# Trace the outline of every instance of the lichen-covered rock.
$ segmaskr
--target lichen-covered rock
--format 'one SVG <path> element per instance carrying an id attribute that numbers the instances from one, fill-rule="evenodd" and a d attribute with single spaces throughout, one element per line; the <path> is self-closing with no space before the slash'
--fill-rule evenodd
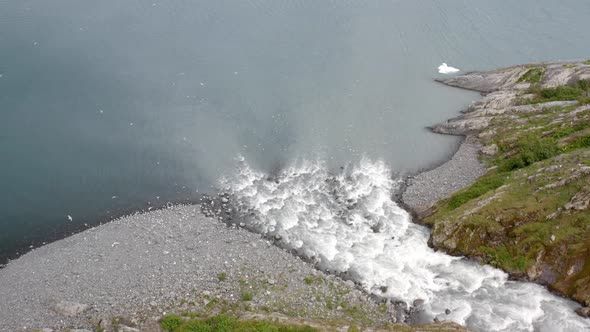
<path id="1" fill-rule="evenodd" d="M 495 144 L 491 144 L 481 148 L 481 153 L 488 156 L 495 156 L 498 152 L 498 146 Z"/>

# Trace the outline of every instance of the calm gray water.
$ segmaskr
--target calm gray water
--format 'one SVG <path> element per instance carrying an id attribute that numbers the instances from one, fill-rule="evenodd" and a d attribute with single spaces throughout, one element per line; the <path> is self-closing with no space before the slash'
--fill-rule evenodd
<path id="1" fill-rule="evenodd" d="M 114 214 L 151 204 L 194 197 L 197 192 L 209 192 L 219 176 L 233 172 L 236 156 L 240 154 L 256 167 L 270 171 L 296 158 L 321 157 L 336 166 L 365 155 L 385 160 L 391 168 L 403 172 L 433 165 L 453 151 L 458 138 L 430 134 L 423 127 L 452 116 L 478 95 L 432 83 L 441 62 L 466 70 L 478 70 L 534 61 L 590 57 L 587 32 L 590 4 L 587 0 L 509 0 L 299 1 L 256 0 L 242 1 L 161 1 L 0 0 L 0 257 L 32 242 L 45 241 L 64 228 L 106 220 Z"/>

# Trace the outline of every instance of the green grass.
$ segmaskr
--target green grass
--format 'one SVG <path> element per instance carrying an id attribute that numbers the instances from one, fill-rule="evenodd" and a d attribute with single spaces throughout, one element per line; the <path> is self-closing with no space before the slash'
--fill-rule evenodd
<path id="1" fill-rule="evenodd" d="M 447 207 L 450 211 L 456 209 L 471 200 L 475 198 L 479 197 L 492 190 L 496 189 L 504 184 L 506 176 L 505 174 L 497 174 L 497 175 L 481 178 L 477 181 L 467 188 L 451 196 L 447 203 Z"/>
<path id="2" fill-rule="evenodd" d="M 590 60 L 587 60 L 583 62 L 583 64 L 588 65 L 590 65 Z"/>
<path id="3" fill-rule="evenodd" d="M 559 87 L 541 89 L 540 93 L 540 97 L 544 99 L 542 100 L 549 101 L 556 101 L 571 100 L 575 100 L 582 96 L 584 90 L 579 87 L 561 86 L 557 86 Z"/>
<path id="4" fill-rule="evenodd" d="M 313 279 L 310 277 L 305 277 L 304 280 L 307 285 L 311 285 L 313 283 Z"/>
<path id="5" fill-rule="evenodd" d="M 314 332 L 319 330 L 306 326 L 301 326 L 281 324 L 276 322 L 264 320 L 237 320 L 236 318 L 226 315 L 219 315 L 203 320 L 185 320 L 181 317 L 177 315 L 167 315 L 162 319 L 161 324 L 162 328 L 168 332 L 258 332 Z"/>
<path id="6" fill-rule="evenodd" d="M 184 323 L 184 319 L 180 316 L 175 314 L 165 315 L 164 317 L 161 321 L 160 324 L 162 328 L 163 329 L 168 332 L 170 332 L 174 331 Z"/>
<path id="7" fill-rule="evenodd" d="M 220 282 L 222 282 L 226 280 L 227 276 L 226 272 L 222 272 L 218 274 L 217 277 Z"/>
<path id="8" fill-rule="evenodd" d="M 590 147 L 590 136 L 583 136 L 585 137 L 580 137 L 575 140 L 571 143 L 566 146 L 564 149 L 568 151 L 582 148 L 586 148 Z"/>
<path id="9" fill-rule="evenodd" d="M 509 158 L 500 162 L 499 169 L 501 171 L 511 171 L 529 166 L 536 162 L 550 158 L 558 154 L 560 151 L 554 139 L 549 137 L 547 138 L 538 138 L 531 135 L 523 137 L 517 142 L 516 149 L 516 154 Z"/>
<path id="10" fill-rule="evenodd" d="M 253 297 L 252 293 L 248 292 L 243 292 L 242 294 L 241 292 L 240 299 L 243 301 L 252 301 L 253 299 Z"/>
<path id="11" fill-rule="evenodd" d="M 530 69 L 523 75 L 519 78 L 518 82 L 520 82 L 539 83 L 542 79 L 545 71 L 544 69 L 539 67 L 535 67 Z"/>
<path id="12" fill-rule="evenodd" d="M 574 133 L 585 129 L 589 127 L 590 127 L 590 121 L 581 121 L 572 126 L 567 126 L 559 129 L 552 133 L 551 136 L 552 137 L 556 139 L 560 139 L 568 136 Z"/>

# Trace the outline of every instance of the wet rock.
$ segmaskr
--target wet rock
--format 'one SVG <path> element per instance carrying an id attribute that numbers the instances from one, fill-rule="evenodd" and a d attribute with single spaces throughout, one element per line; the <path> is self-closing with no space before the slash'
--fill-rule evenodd
<path id="1" fill-rule="evenodd" d="M 590 318 L 590 307 L 583 307 L 578 309 L 577 308 L 576 313 L 579 315 L 586 318 Z"/>
<path id="2" fill-rule="evenodd" d="M 417 299 L 413 301 L 413 306 L 417 308 L 423 306 L 425 302 L 425 300 L 421 299 Z"/>

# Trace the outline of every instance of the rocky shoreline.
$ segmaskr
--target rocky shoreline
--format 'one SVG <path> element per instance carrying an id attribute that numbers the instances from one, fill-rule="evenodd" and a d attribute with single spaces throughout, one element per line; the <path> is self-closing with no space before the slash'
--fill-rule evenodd
<path id="1" fill-rule="evenodd" d="M 179 205 L 156 211 L 124 217 L 36 249 L 9 263 L 0 273 L 0 331 L 162 331 L 159 322 L 166 313 L 176 313 L 204 317 L 224 313 L 242 317 L 255 317 L 259 319 L 277 319 L 294 324 L 304 324 L 318 328 L 345 331 L 352 326 L 374 330 L 411 330 L 415 328 L 395 322 L 406 319 L 407 312 L 391 302 L 371 297 L 352 282 L 319 272 L 312 266 L 258 235 L 239 228 L 229 227 L 215 218 L 205 217 L 199 205 Z M 424 331 L 466 331 L 454 323 L 438 323 L 419 328 Z"/>
<path id="2" fill-rule="evenodd" d="M 466 256 L 502 268 L 515 279 L 533 281 L 549 287 L 552 291 L 571 298 L 587 306 L 576 311 L 583 316 L 588 316 L 590 309 L 590 264 L 587 245 L 590 241 L 590 234 L 587 220 L 590 197 L 587 193 L 589 175 L 590 93 L 588 88 L 590 77 L 590 61 L 569 61 L 565 62 L 547 62 L 516 66 L 488 72 L 474 72 L 438 81 L 446 85 L 481 92 L 482 99 L 474 102 L 459 116 L 430 128 L 435 133 L 465 136 L 465 141 L 453 159 L 437 168 L 411 179 L 402 200 L 415 214 L 419 221 L 432 227 L 431 246 L 453 255 Z"/>

